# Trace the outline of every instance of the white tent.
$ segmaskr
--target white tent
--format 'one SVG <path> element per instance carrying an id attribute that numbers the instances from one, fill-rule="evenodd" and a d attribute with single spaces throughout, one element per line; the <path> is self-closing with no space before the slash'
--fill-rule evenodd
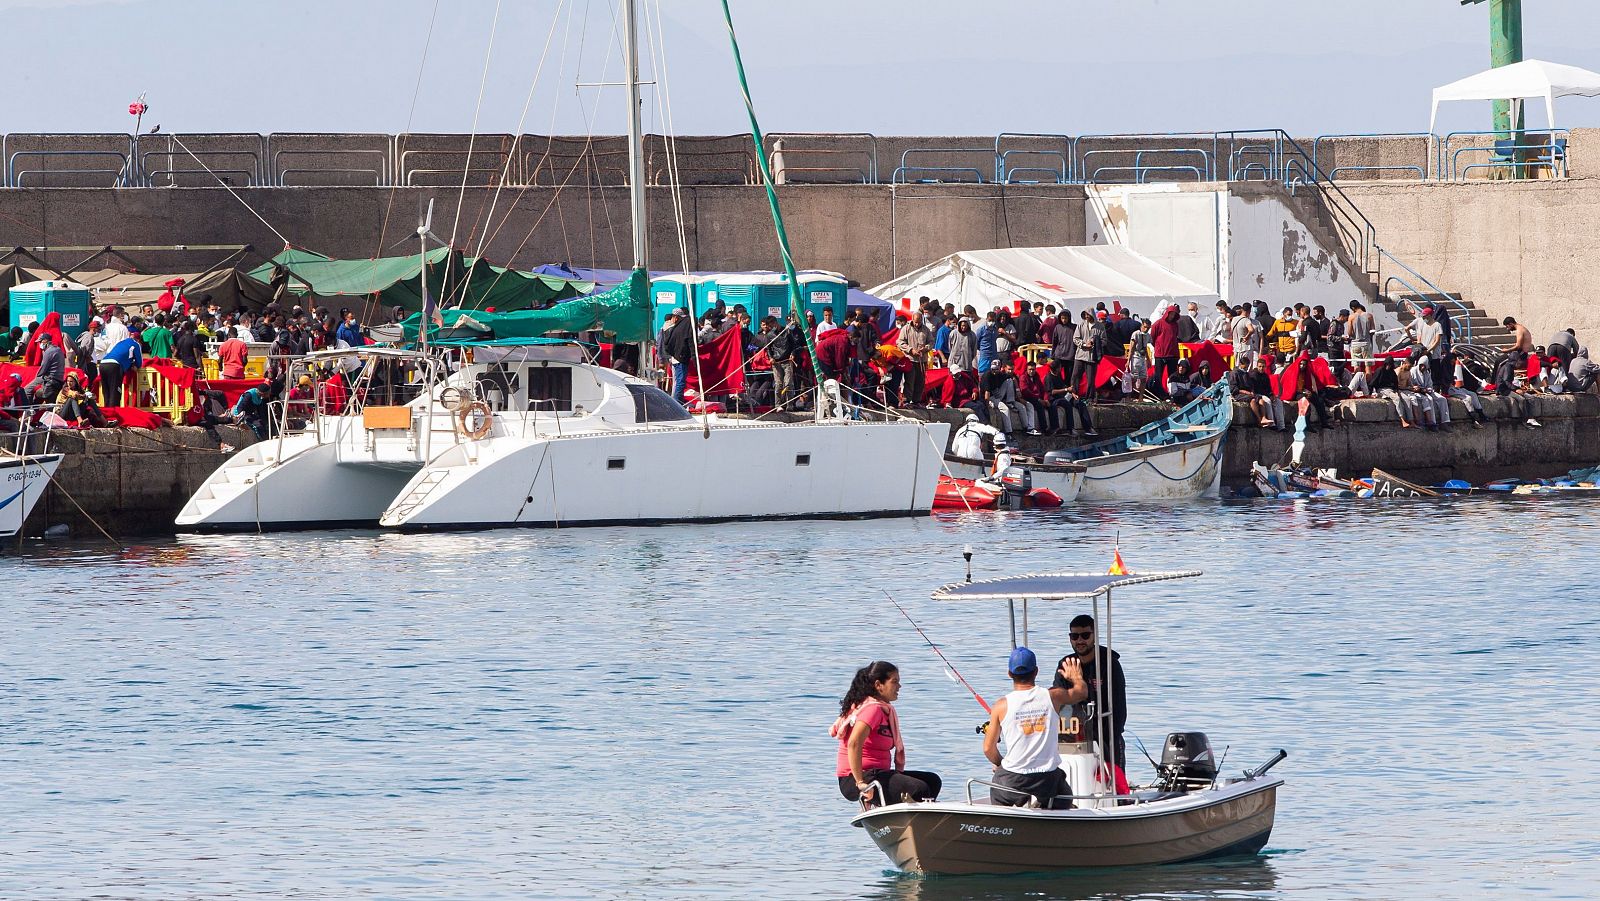
<path id="1" fill-rule="evenodd" d="M 1078 313 L 1104 301 L 1109 308 L 1114 300 L 1142 316 L 1150 316 L 1160 303 L 1196 301 L 1208 313 L 1219 299 L 1218 294 L 1121 245 L 1000 249 L 959 252 L 868 290 L 869 294 L 892 301 L 927 296 L 943 304 L 971 305 L 981 313 L 1017 300 L 1052 303 Z"/>
<path id="2" fill-rule="evenodd" d="M 1447 101 L 1478 100 L 1520 100 L 1532 98 L 1544 98 L 1549 126 L 1555 127 L 1553 99 L 1562 96 L 1600 97 L 1600 74 L 1589 70 L 1537 60 L 1526 61 L 1493 68 L 1434 89 L 1430 122 L 1430 134 L 1433 129 L 1440 103 Z"/>

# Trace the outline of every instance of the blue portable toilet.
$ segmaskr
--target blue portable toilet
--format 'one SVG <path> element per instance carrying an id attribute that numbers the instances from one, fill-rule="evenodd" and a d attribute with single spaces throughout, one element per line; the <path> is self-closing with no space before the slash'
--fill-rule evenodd
<path id="1" fill-rule="evenodd" d="M 84 285 L 63 280 L 33 281 L 11 288 L 9 294 L 10 320 L 9 327 L 24 327 L 36 321 L 42 322 L 50 312 L 60 312 L 63 336 L 70 341 L 87 328 L 90 314 L 90 290 Z"/>
<path id="2" fill-rule="evenodd" d="M 696 290 L 704 280 L 700 275 L 668 274 L 652 277 L 650 295 L 652 299 L 654 322 L 654 332 L 658 333 L 665 323 L 667 316 L 676 308 L 685 308 L 697 315 L 695 301 Z"/>

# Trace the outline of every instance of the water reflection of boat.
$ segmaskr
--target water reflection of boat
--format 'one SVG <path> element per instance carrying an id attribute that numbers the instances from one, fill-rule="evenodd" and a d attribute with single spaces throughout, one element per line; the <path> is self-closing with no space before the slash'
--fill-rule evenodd
<path id="1" fill-rule="evenodd" d="M 1073 870 L 1042 875 L 1018 875 L 997 879 L 987 876 L 959 876 L 928 878 L 906 874 L 888 875 L 864 896 L 872 901 L 1013 901 L 1024 898 L 1046 898 L 1058 901 L 1116 898 L 1223 898 L 1264 896 L 1278 889 L 1275 867 L 1270 857 L 1256 856 L 1157 867 Z"/>
<path id="2" fill-rule="evenodd" d="M 1200 396 L 1164 420 L 1152 423 L 1127 435 L 1079 447 L 1053 451 L 1045 454 L 1045 463 L 1077 463 L 1088 467 L 1079 496 L 1084 501 L 1182 499 L 1216 495 L 1222 471 L 1223 443 L 1232 420 L 1233 406 L 1226 380 L 1220 380 Z"/>
<path id="3" fill-rule="evenodd" d="M 1112 739 L 1102 728 L 1101 734 L 1061 755 L 1073 792 L 1069 809 L 1045 809 L 1064 799 L 1038 799 L 1028 807 L 997 806 L 988 800 L 988 781 L 968 779 L 961 800 L 898 803 L 865 810 L 852 819 L 902 871 L 924 874 L 1012 874 L 1076 868 L 1168 864 L 1255 853 L 1266 846 L 1274 821 L 1279 780 L 1266 772 L 1287 755 L 1283 753 L 1236 779 L 1221 776 L 1204 735 L 1178 732 L 1169 738 L 1158 782 L 1121 793 L 1091 774 L 1104 772 L 1097 749 Z M 1015 600 L 1022 599 L 1022 645 L 1027 643 L 1028 599 L 1106 601 L 1104 646 L 1110 650 L 1111 591 L 1124 586 L 1198 576 L 1198 571 L 1137 574 L 1042 574 L 942 586 L 932 596 L 942 600 L 1006 600 L 1012 608 L 1013 646 L 1017 646 Z M 1109 698 L 1097 698 L 1096 709 L 1106 710 Z"/>

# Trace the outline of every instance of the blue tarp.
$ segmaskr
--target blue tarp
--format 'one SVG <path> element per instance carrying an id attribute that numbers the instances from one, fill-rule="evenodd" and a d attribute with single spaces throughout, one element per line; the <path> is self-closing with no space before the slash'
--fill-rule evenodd
<path id="1" fill-rule="evenodd" d="M 625 269 L 605 269 L 574 267 L 564 264 L 546 264 L 533 268 L 532 273 L 566 279 L 595 282 L 597 292 L 627 280 L 631 270 Z M 896 308 L 893 303 L 873 296 L 858 288 L 848 288 L 847 308 L 851 310 L 862 308 L 874 311 L 880 331 L 886 331 L 894 325 Z M 682 273 L 658 270 L 650 273 L 652 279 Z M 722 271 L 702 271 L 689 274 L 700 276 L 720 274 L 739 274 Z M 804 276 L 809 270 L 800 270 L 799 275 Z"/>

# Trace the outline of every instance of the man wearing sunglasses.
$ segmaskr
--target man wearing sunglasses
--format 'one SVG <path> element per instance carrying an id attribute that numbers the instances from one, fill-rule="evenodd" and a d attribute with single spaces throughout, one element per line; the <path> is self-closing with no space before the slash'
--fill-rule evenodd
<path id="1" fill-rule="evenodd" d="M 1120 662 L 1121 655 L 1095 643 L 1095 620 L 1087 614 L 1080 614 L 1071 621 L 1068 634 L 1074 652 L 1061 660 L 1063 664 L 1070 656 L 1078 659 L 1088 691 L 1088 699 L 1075 707 L 1074 713 L 1078 715 L 1083 739 L 1098 741 L 1100 717 L 1108 724 L 1111 737 L 1110 747 L 1102 748 L 1102 756 L 1125 770 L 1125 750 L 1123 734 L 1127 713 L 1124 675 Z M 1103 689 L 1101 660 L 1111 659 L 1109 690 Z M 1102 712 L 1095 707 L 1103 691 L 1109 702 L 1110 710 Z M 1069 688 L 1058 674 L 1052 687 Z"/>

